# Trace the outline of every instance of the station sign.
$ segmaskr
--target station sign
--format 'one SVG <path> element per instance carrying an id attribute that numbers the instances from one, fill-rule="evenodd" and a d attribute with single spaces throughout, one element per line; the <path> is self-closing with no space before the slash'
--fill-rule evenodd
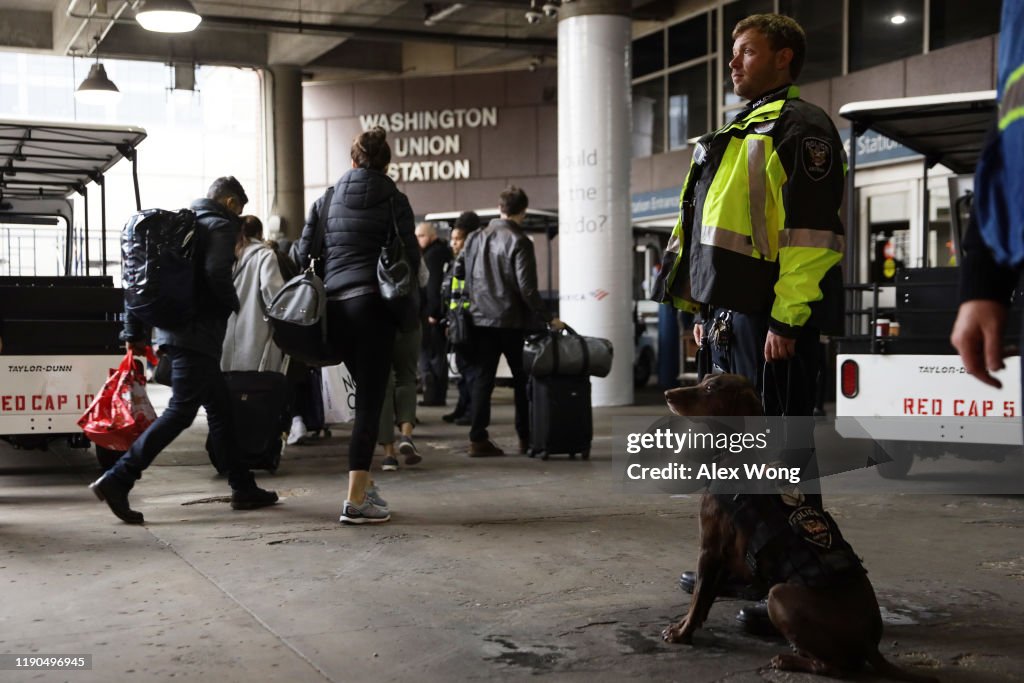
<path id="1" fill-rule="evenodd" d="M 921 155 L 905 146 L 873 130 L 869 129 L 857 138 L 856 158 L 854 164 L 856 168 L 863 168 L 881 164 L 907 161 L 916 158 L 921 158 Z M 842 142 L 847 154 L 847 158 L 850 159 L 850 141 L 851 133 L 849 128 L 844 128 L 839 131 Z"/>
<path id="2" fill-rule="evenodd" d="M 461 130 L 498 126 L 497 107 L 473 107 L 450 109 L 366 114 L 359 117 L 360 125 L 364 132 L 378 126 L 393 134 L 390 141 L 393 157 L 388 172 L 396 182 L 450 181 L 470 178 L 472 171 L 469 158 L 458 158 L 463 149 Z M 425 160 L 417 157 L 432 157 Z"/>

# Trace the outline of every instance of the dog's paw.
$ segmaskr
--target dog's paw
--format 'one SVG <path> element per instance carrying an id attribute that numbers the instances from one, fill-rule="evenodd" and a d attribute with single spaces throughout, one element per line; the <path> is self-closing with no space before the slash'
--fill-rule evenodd
<path id="1" fill-rule="evenodd" d="M 692 633 L 687 630 L 685 622 L 671 624 L 662 631 L 662 637 L 665 642 L 674 643 L 692 644 Z"/>
<path id="2" fill-rule="evenodd" d="M 774 670 L 785 670 L 785 658 L 781 655 L 776 655 L 770 660 L 768 664 L 768 668 Z"/>

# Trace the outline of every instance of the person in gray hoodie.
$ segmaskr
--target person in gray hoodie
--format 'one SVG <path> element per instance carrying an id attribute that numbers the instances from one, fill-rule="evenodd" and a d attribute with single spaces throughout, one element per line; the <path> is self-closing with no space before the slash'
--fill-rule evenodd
<path id="1" fill-rule="evenodd" d="M 142 473 L 167 446 L 192 424 L 200 406 L 205 407 L 211 436 L 218 452 L 227 454 L 228 481 L 232 490 L 231 505 L 233 509 L 254 509 L 274 504 L 278 499 L 276 492 L 259 489 L 252 473 L 238 457 L 235 441 L 230 395 L 220 364 L 228 317 L 240 307 L 232 279 L 232 269 L 235 259 L 234 246 L 240 227 L 239 216 L 248 200 L 243 188 L 232 175 L 214 180 L 205 198 L 195 200 L 190 207 L 196 214 L 198 261 L 195 301 L 195 315 L 188 321 L 172 329 L 156 328 L 155 340 L 171 359 L 172 393 L 168 407 L 133 444 L 117 462 L 89 487 L 117 517 L 129 524 L 144 524 L 143 514 L 130 508 L 128 494 Z M 152 332 L 131 313 L 126 313 L 123 336 L 127 347 L 142 355 Z"/>

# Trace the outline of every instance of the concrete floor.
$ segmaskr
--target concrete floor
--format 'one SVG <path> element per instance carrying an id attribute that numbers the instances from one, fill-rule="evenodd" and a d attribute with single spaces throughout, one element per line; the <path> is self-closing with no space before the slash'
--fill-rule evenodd
<path id="1" fill-rule="evenodd" d="M 663 415 L 657 392 L 649 391 L 645 406 L 595 410 L 596 437 L 590 462 L 518 457 L 472 460 L 464 457 L 465 430 L 439 421 L 444 408 L 422 409 L 416 440 L 426 459 L 419 466 L 376 476 L 395 513 L 391 524 L 346 528 L 336 523 L 344 493 L 346 429 L 341 426 L 327 442 L 288 450 L 280 472 L 259 480 L 283 495 L 280 506 L 238 513 L 227 507 L 227 486 L 206 463 L 201 421 L 161 456 L 132 493 L 132 504 L 147 515 L 144 528 L 122 525 L 85 487 L 98 473 L 89 453 L 56 448 L 49 452 L 0 450 L 0 653 L 92 654 L 94 667 L 88 672 L 0 672 L 1 681 L 449 681 L 543 679 L 563 681 L 811 681 L 812 677 L 760 669 L 785 643 L 747 636 L 733 623 L 736 601 L 718 604 L 693 647 L 664 644 L 659 631 L 683 612 L 688 601 L 675 584 L 679 571 L 696 565 L 697 496 L 629 495 L 615 492 L 611 462 L 611 415 Z M 1024 498 L 869 493 L 827 496 L 828 505 L 869 570 L 887 622 L 881 650 L 890 660 L 951 682 L 1024 680 L 1021 610 L 1024 606 Z M 514 445 L 508 389 L 496 392 L 495 439 L 509 449 Z M 853 680 L 876 680 L 866 672 Z"/>

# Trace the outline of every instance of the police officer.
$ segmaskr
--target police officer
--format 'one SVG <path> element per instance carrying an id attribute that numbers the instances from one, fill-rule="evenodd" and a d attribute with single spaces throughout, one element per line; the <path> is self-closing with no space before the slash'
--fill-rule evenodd
<path id="1" fill-rule="evenodd" d="M 987 384 L 999 387 L 1002 383 L 989 373 L 1003 368 L 1003 333 L 1008 315 L 1010 297 L 1024 267 L 1024 31 L 1020 28 L 1024 19 L 1024 0 L 1004 1 L 1002 12 L 997 81 L 999 106 L 996 128 L 991 133 L 978 165 L 975 177 L 975 197 L 971 220 L 964 241 L 964 256 L 961 274 L 961 303 L 950 341 L 958 351 L 968 372 Z M 1020 381 L 1024 393 L 1024 373 Z M 1024 329 L 1020 336 L 1024 343 Z"/>
<path id="2" fill-rule="evenodd" d="M 762 13 L 742 19 L 733 29 L 733 58 L 729 63 L 735 94 L 750 102 L 727 125 L 699 139 L 683 187 L 679 215 L 655 288 L 654 299 L 701 315 L 693 331 L 698 345 L 709 344 L 714 362 L 721 370 L 746 376 L 759 388 L 767 415 L 812 416 L 816 393 L 819 334 L 842 331 L 842 286 L 839 266 L 843 250 L 843 229 L 839 214 L 844 192 L 845 154 L 836 128 L 825 111 L 799 98 L 799 88 L 793 84 L 802 67 L 806 50 L 804 30 L 790 17 Z M 767 612 L 743 610 L 762 626 Z M 693 575 L 687 571 L 681 579 L 685 588 L 692 585 Z"/>

